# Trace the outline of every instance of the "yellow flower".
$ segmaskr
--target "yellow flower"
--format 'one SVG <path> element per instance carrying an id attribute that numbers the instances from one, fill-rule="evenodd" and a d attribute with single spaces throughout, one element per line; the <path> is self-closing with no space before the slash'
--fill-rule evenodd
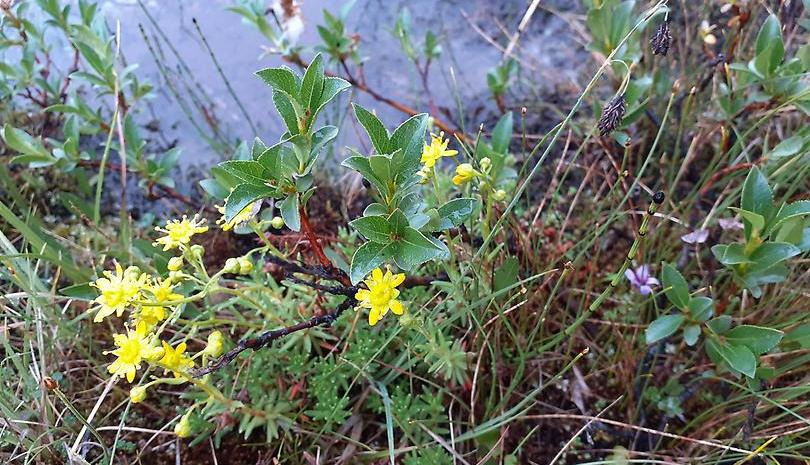
<path id="1" fill-rule="evenodd" d="M 199 219 L 196 214 L 190 221 L 185 215 L 181 220 L 171 220 L 167 222 L 165 228 L 155 227 L 157 231 L 165 233 L 166 235 L 157 239 L 155 242 L 156 245 L 164 245 L 163 250 L 167 251 L 173 248 L 188 245 L 193 235 L 203 233 L 207 231 L 209 227 L 201 225 L 206 221 L 203 219 Z"/>
<path id="2" fill-rule="evenodd" d="M 126 335 L 122 334 L 117 334 L 113 335 L 114 343 L 118 348 L 112 351 L 105 352 L 105 354 L 113 353 L 117 358 L 108 368 L 109 373 L 120 376 L 125 376 L 130 383 L 134 380 L 135 373 L 140 367 L 142 360 L 148 360 L 153 361 L 159 358 L 163 355 L 163 349 L 154 346 L 152 339 L 147 333 L 147 327 L 145 323 L 139 322 L 134 330 L 128 329 Z"/>
<path id="3" fill-rule="evenodd" d="M 223 337 L 221 331 L 215 331 L 208 335 L 207 344 L 203 351 L 207 355 L 213 358 L 215 358 L 222 354 L 223 350 Z"/>
<path id="4" fill-rule="evenodd" d="M 145 274 L 141 274 L 136 268 L 131 267 L 124 271 L 119 263 L 115 263 L 115 274 L 110 271 L 104 271 L 104 278 L 100 278 L 91 284 L 99 290 L 100 294 L 95 300 L 98 311 L 94 318 L 94 322 L 100 322 L 106 317 L 114 313 L 120 318 L 124 310 L 136 300 L 141 290 L 146 284 L 148 278 Z"/>
<path id="5" fill-rule="evenodd" d="M 186 342 L 181 342 L 176 348 L 172 348 L 167 342 L 162 341 L 163 349 L 163 357 L 157 362 L 163 367 L 166 372 L 171 371 L 174 373 L 175 378 L 179 378 L 182 374 L 194 367 L 194 363 L 189 357 L 184 354 L 186 350 Z"/>
<path id="6" fill-rule="evenodd" d="M 224 214 L 225 212 L 225 206 L 216 206 L 217 210 L 224 216 L 217 221 L 217 224 L 221 224 L 221 228 L 224 232 L 230 230 L 237 226 L 245 224 L 258 214 L 262 203 L 262 201 L 260 200 L 249 204 L 237 213 L 231 220 L 226 222 Z"/>
<path id="7" fill-rule="evenodd" d="M 184 296 L 173 292 L 172 279 L 161 280 L 156 278 L 153 283 L 145 288 L 152 296 L 147 303 L 154 304 L 164 304 L 171 306 L 174 301 L 181 300 Z M 142 321 L 146 323 L 148 327 L 153 327 L 166 318 L 166 308 L 162 305 L 142 305 L 137 314 L 137 321 Z"/>
<path id="8" fill-rule="evenodd" d="M 174 426 L 174 431 L 177 436 L 181 438 L 186 438 L 190 436 L 192 432 L 192 429 L 189 421 L 188 414 L 182 416 L 178 423 Z"/>
<path id="9" fill-rule="evenodd" d="M 453 183 L 456 185 L 460 185 L 464 184 L 468 182 L 474 178 L 480 176 L 480 173 L 472 167 L 472 165 L 468 163 L 464 163 L 457 166 L 456 170 L 456 174 L 453 178 Z"/>
<path id="10" fill-rule="evenodd" d="M 421 158 L 421 162 L 428 168 L 432 168 L 441 157 L 446 157 L 455 156 L 458 152 L 455 150 L 446 150 L 450 140 L 444 140 L 444 133 L 442 132 L 437 136 L 431 133 L 431 141 L 430 145 L 424 144 Z"/>
<path id="11" fill-rule="evenodd" d="M 370 277 L 364 281 L 368 288 L 359 290 L 354 297 L 359 300 L 359 307 L 370 308 L 369 315 L 369 323 L 372 327 L 387 313 L 389 309 L 395 314 L 399 315 L 403 314 L 404 309 L 402 304 L 397 298 L 401 292 L 395 288 L 404 281 L 405 275 L 401 273 L 395 275 L 388 269 L 384 275 L 380 268 L 376 268 L 372 273 Z"/>

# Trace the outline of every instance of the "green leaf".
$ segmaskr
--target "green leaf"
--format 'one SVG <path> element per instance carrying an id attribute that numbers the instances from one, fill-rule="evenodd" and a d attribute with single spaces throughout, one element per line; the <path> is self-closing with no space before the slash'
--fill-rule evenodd
<path id="1" fill-rule="evenodd" d="M 274 180 L 280 182 L 288 180 L 297 172 L 298 162 L 296 157 L 292 149 L 282 143 L 279 143 L 264 150 L 257 160 L 266 170 L 267 176 Z"/>
<path id="2" fill-rule="evenodd" d="M 378 267 L 386 261 L 391 259 L 397 247 L 395 243 L 383 244 L 376 242 L 367 242 L 359 247 L 352 258 L 350 276 L 352 284 L 355 285 L 368 275 L 374 269 Z"/>
<path id="3" fill-rule="evenodd" d="M 298 124 L 298 119 L 295 105 L 293 103 L 290 96 L 284 93 L 274 92 L 273 95 L 273 101 L 276 109 L 282 118 L 288 131 L 292 135 L 297 135 L 300 131 Z"/>
<path id="4" fill-rule="evenodd" d="M 782 222 L 789 220 L 792 218 L 808 215 L 810 215 L 810 200 L 800 200 L 789 204 L 783 205 L 775 216 L 773 220 L 769 225 L 767 229 L 768 232 L 774 231 Z"/>
<path id="5" fill-rule="evenodd" d="M 91 286 L 89 282 L 87 283 L 82 283 L 69 286 L 59 289 L 60 294 L 75 299 L 90 301 L 94 300 L 98 295 L 97 289 Z"/>
<path id="6" fill-rule="evenodd" d="M 306 70 L 301 83 L 300 100 L 302 105 L 313 110 L 318 106 L 323 89 L 324 77 L 324 69 L 322 55 L 319 52 L 312 60 Z"/>
<path id="7" fill-rule="evenodd" d="M 713 339 L 707 339 L 707 346 L 714 350 L 725 363 L 729 367 L 735 371 L 743 374 L 752 379 L 755 375 L 757 361 L 755 356 L 747 347 L 732 345 L 720 342 Z"/>
<path id="8" fill-rule="evenodd" d="M 285 93 L 291 98 L 297 100 L 299 96 L 297 88 L 298 87 L 297 78 L 294 72 L 287 67 L 281 67 L 277 68 L 268 68 L 255 72 L 266 84 L 272 87 L 274 93 L 277 91 Z"/>
<path id="9" fill-rule="evenodd" d="M 698 297 L 694 297 L 690 298 L 688 306 L 690 312 L 690 316 L 695 320 L 699 322 L 704 322 L 711 318 L 714 312 L 714 304 L 713 300 L 707 297 L 702 296 Z"/>
<path id="10" fill-rule="evenodd" d="M 24 131 L 5 124 L 2 133 L 3 139 L 8 147 L 22 154 L 32 156 L 43 158 L 52 159 L 49 151 L 44 148 L 41 141 L 32 137 Z"/>
<path id="11" fill-rule="evenodd" d="M 518 281 L 519 275 L 518 276 L 519 263 L 516 257 L 508 257 L 504 262 L 497 270 L 494 275 L 493 292 L 497 292 L 506 288 L 514 284 Z"/>
<path id="12" fill-rule="evenodd" d="M 774 74 L 784 58 L 784 45 L 781 32 L 781 26 L 779 20 L 775 15 L 771 14 L 763 24 L 757 36 L 756 43 L 756 55 L 754 59 L 754 68 L 767 78 Z"/>
<path id="13" fill-rule="evenodd" d="M 760 214 L 745 210 L 731 207 L 731 209 L 739 212 L 745 223 L 749 225 L 750 227 L 751 234 L 761 237 L 761 233 L 762 233 L 765 227 L 765 218 Z"/>
<path id="14" fill-rule="evenodd" d="M 712 253 L 720 263 L 727 266 L 741 264 L 750 262 L 744 251 L 744 245 L 735 243 L 733 244 L 720 244 L 716 245 L 711 248 Z"/>
<path id="15" fill-rule="evenodd" d="M 513 132 L 513 121 L 512 112 L 508 112 L 501 117 L 493 130 L 491 142 L 492 148 L 494 152 L 502 154 L 508 153 L 512 134 Z"/>
<path id="16" fill-rule="evenodd" d="M 436 231 L 443 230 L 447 230 L 460 225 L 473 213 L 476 202 L 475 198 L 458 198 L 450 201 L 441 206 L 438 210 L 439 222 L 436 226 L 430 229 Z"/>
<path id="17" fill-rule="evenodd" d="M 372 170 L 368 158 L 361 156 L 352 156 L 343 160 L 341 164 L 343 166 L 354 170 L 358 172 L 370 182 L 374 184 L 380 192 L 387 192 L 387 185 L 381 180 L 377 176 Z"/>
<path id="18" fill-rule="evenodd" d="M 243 209 L 257 200 L 262 198 L 271 197 L 276 194 L 276 190 L 267 186 L 250 184 L 240 184 L 233 190 L 227 198 L 225 204 L 225 221 L 227 222 L 231 220 Z"/>
<path id="19" fill-rule="evenodd" d="M 403 232 L 399 235 L 399 240 L 396 241 L 397 247 L 394 257 L 396 264 L 405 271 L 410 271 L 415 267 L 423 263 L 438 257 L 442 254 L 442 250 L 420 232 L 410 227 L 406 227 Z"/>
<path id="20" fill-rule="evenodd" d="M 391 213 L 387 219 L 387 221 L 390 226 L 391 231 L 398 236 L 403 235 L 408 227 L 411 227 L 408 219 L 405 215 L 400 209 L 396 209 L 395 211 Z"/>
<path id="21" fill-rule="evenodd" d="M 400 154 L 394 157 L 395 164 L 394 169 L 396 174 L 404 173 L 406 174 L 418 171 L 422 148 L 424 143 L 424 136 L 427 126 L 428 116 L 425 112 L 414 116 L 405 121 L 395 130 L 390 139 L 390 143 L 388 148 L 390 152 L 401 150 Z"/>
<path id="22" fill-rule="evenodd" d="M 220 163 L 218 166 L 235 177 L 251 184 L 262 185 L 267 181 L 267 173 L 263 165 L 256 161 L 250 160 L 231 160 Z"/>
<path id="23" fill-rule="evenodd" d="M 784 333 L 778 330 L 770 328 L 750 325 L 741 325 L 732 329 L 725 334 L 726 341 L 731 345 L 744 346 L 751 350 L 756 355 L 760 355 L 765 353 L 772 349 L 782 340 Z"/>
<path id="24" fill-rule="evenodd" d="M 365 216 L 354 220 L 349 223 L 352 227 L 369 240 L 372 241 L 386 244 L 392 242 L 391 237 L 391 228 L 387 220 L 381 216 Z"/>
<path id="25" fill-rule="evenodd" d="M 799 136 L 794 136 L 784 140 L 774 147 L 768 155 L 772 158 L 778 158 L 791 156 L 799 152 L 802 148 L 804 144 L 804 139 Z"/>
<path id="26" fill-rule="evenodd" d="M 806 349 L 810 348 L 810 323 L 806 323 L 796 327 L 788 332 L 784 338 L 784 343 L 796 343 L 802 348 Z"/>
<path id="27" fill-rule="evenodd" d="M 757 167 L 753 167 L 747 176 L 743 186 L 741 204 L 741 209 L 761 215 L 767 222 L 773 215 L 773 199 L 771 190 L 765 177 Z M 747 240 L 750 240 L 752 232 L 752 225 L 749 221 L 745 221 L 745 235 Z"/>
<path id="28" fill-rule="evenodd" d="M 684 321 L 684 314 L 673 314 L 659 317 L 650 324 L 645 333 L 647 344 L 651 344 L 669 336 L 677 331 Z"/>
<path id="29" fill-rule="evenodd" d="M 717 334 L 721 335 L 725 333 L 730 329 L 732 321 L 731 317 L 728 315 L 721 315 L 711 320 L 706 323 L 710 330 Z"/>
<path id="30" fill-rule="evenodd" d="M 688 285 L 682 275 L 673 267 L 667 263 L 663 263 L 662 284 L 666 290 L 665 292 L 668 299 L 672 304 L 681 309 L 687 309 L 690 298 Z"/>
<path id="31" fill-rule="evenodd" d="M 293 231 L 300 231 L 300 215 L 298 207 L 299 200 L 298 198 L 298 194 L 296 193 L 285 198 L 279 205 L 282 217 L 286 225 Z"/>
<path id="32" fill-rule="evenodd" d="M 801 252 L 800 249 L 792 244 L 775 242 L 766 242 L 762 244 L 751 254 L 750 259 L 753 264 L 748 269 L 749 272 L 761 271 L 766 270 L 774 265 L 797 255 Z"/>
<path id="33" fill-rule="evenodd" d="M 334 98 L 341 92 L 351 86 L 348 82 L 340 78 L 334 77 L 327 77 L 324 79 L 323 90 L 317 108 L 315 108 L 311 117 L 311 121 L 314 123 L 321 110 Z"/>
<path id="34" fill-rule="evenodd" d="M 384 154 L 388 153 L 389 139 L 388 133 L 385 127 L 377 116 L 367 110 L 358 104 L 354 103 L 352 105 L 357 119 L 365 130 L 373 146 L 378 154 Z"/>
<path id="35" fill-rule="evenodd" d="M 689 346 L 694 346 L 698 340 L 701 332 L 700 325 L 689 325 L 684 328 L 683 333 L 684 342 Z"/>

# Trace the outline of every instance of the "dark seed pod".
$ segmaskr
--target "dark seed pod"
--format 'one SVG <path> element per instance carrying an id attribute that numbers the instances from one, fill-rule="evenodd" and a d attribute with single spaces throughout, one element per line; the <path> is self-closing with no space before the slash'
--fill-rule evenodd
<path id="1" fill-rule="evenodd" d="M 598 128 L 602 136 L 606 136 L 615 130 L 621 123 L 626 110 L 624 94 L 622 94 L 615 97 L 604 107 L 598 123 Z"/>
<path id="2" fill-rule="evenodd" d="M 653 198 L 653 202 L 654 202 L 659 205 L 663 203 L 665 199 L 665 195 L 663 191 L 659 191 L 654 194 Z"/>
<path id="3" fill-rule="evenodd" d="M 650 41 L 652 51 L 654 55 L 666 56 L 672 41 L 672 36 L 670 30 L 668 21 L 664 21 L 657 28 Z"/>

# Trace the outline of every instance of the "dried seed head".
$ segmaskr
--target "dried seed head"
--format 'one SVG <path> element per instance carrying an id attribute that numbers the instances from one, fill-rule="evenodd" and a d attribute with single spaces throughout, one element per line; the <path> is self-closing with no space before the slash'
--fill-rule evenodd
<path id="1" fill-rule="evenodd" d="M 43 378 L 43 384 L 47 390 L 53 390 L 58 388 L 58 384 L 57 383 L 53 378 L 47 376 Z"/>
<path id="2" fill-rule="evenodd" d="M 626 110 L 624 95 L 624 93 L 613 98 L 603 109 L 601 117 L 598 123 L 598 128 L 602 136 L 606 136 L 615 130 L 621 123 Z"/>
<path id="3" fill-rule="evenodd" d="M 653 199 L 654 202 L 659 205 L 663 203 L 665 199 L 665 195 L 663 191 L 659 191 L 654 194 Z"/>
<path id="4" fill-rule="evenodd" d="M 657 28 L 650 41 L 651 47 L 653 54 L 658 55 L 666 56 L 672 41 L 672 36 L 670 30 L 668 21 L 664 21 Z"/>

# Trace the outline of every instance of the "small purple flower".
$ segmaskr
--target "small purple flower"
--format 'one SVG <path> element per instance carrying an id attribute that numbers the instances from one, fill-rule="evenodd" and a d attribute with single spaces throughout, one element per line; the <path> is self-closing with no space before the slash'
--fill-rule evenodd
<path id="1" fill-rule="evenodd" d="M 689 233 L 681 236 L 681 240 L 689 244 L 697 244 L 706 242 L 706 241 L 710 232 L 706 229 L 699 229 Z"/>
<path id="2" fill-rule="evenodd" d="M 625 275 L 633 287 L 638 289 L 641 294 L 646 296 L 652 293 L 652 287 L 661 284 L 656 278 L 652 277 L 649 271 L 649 267 L 646 265 L 641 265 L 634 269 L 629 269 L 625 271 Z"/>

